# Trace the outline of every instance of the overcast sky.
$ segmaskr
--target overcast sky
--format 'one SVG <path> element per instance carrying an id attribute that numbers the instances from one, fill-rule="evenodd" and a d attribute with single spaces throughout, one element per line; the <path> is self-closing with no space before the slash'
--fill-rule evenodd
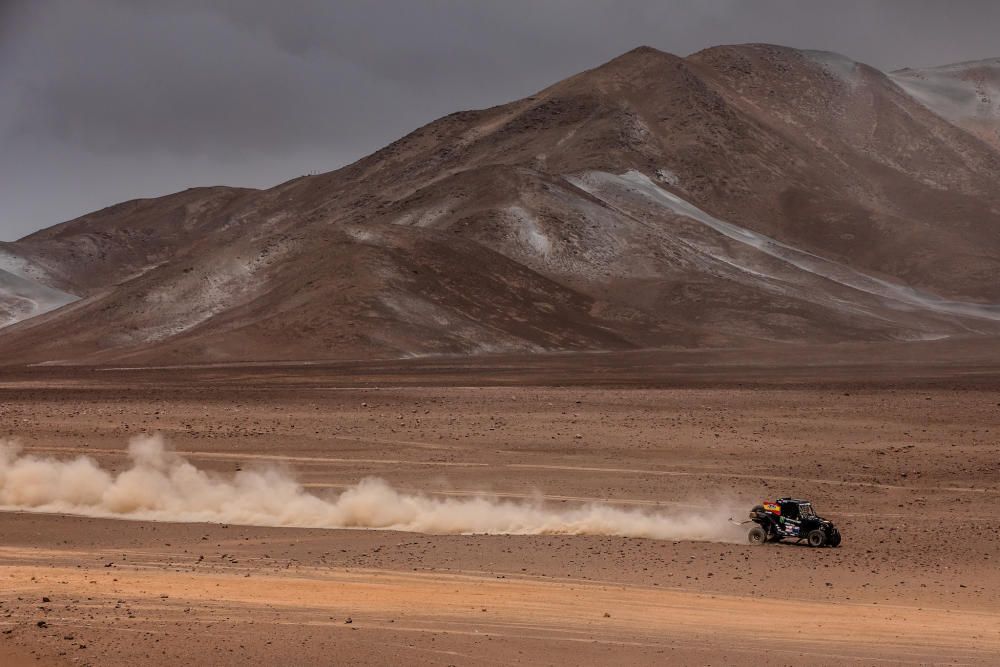
<path id="1" fill-rule="evenodd" d="M 721 43 L 766 42 L 837 51 L 886 70 L 1000 56 L 1000 1 L 847 0 L 595 0 L 399 1 L 209 0 L 0 0 L 0 240 L 11 240 L 29 232 L 126 199 L 164 194 L 197 185 L 269 186 L 299 175 L 332 170 L 371 152 L 416 127 L 451 111 L 492 105 L 520 97 L 643 43 L 681 55 Z"/>

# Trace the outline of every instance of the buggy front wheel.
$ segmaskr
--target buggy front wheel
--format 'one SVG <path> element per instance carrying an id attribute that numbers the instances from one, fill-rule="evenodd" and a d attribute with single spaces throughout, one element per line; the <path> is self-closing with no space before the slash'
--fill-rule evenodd
<path id="1" fill-rule="evenodd" d="M 809 532 L 807 538 L 808 542 L 811 547 L 820 547 L 824 546 L 826 539 L 825 533 L 821 529 L 816 529 Z"/>

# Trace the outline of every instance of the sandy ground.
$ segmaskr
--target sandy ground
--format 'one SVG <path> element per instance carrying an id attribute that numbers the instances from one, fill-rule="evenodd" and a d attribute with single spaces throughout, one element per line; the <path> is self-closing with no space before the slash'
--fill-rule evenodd
<path id="1" fill-rule="evenodd" d="M 109 468 L 122 469 L 127 439 L 136 433 L 158 431 L 200 467 L 227 473 L 251 464 L 282 462 L 317 494 L 334 493 L 368 475 L 383 477 L 404 490 L 459 497 L 484 491 L 515 500 L 541 495 L 558 508 L 597 498 L 627 507 L 701 513 L 719 503 L 745 510 L 761 499 L 783 495 L 807 496 L 841 527 L 846 539 L 839 549 L 656 540 L 598 536 L 485 536 L 158 523 L 11 512 L 0 513 L 0 664 L 381 664 L 448 665 L 561 664 L 996 664 L 1000 657 L 1000 446 L 1000 384 L 978 372 L 966 383 L 960 373 L 911 374 L 897 386 L 875 373 L 841 371 L 834 384 L 797 373 L 793 381 L 715 383 L 717 368 L 704 382 L 646 383 L 621 375 L 545 387 L 543 370 L 535 369 L 520 383 L 513 363 L 498 380 L 489 370 L 451 374 L 424 367 L 401 374 L 340 368 L 258 368 L 147 371 L 9 370 L 0 375 L 0 437 L 18 439 L 28 451 L 65 458 L 86 452 Z M 549 384 L 569 380 L 558 373 L 558 362 Z"/>

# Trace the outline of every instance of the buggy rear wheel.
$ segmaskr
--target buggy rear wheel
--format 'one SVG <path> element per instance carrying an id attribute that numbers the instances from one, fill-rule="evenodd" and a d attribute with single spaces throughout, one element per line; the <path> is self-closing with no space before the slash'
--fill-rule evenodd
<path id="1" fill-rule="evenodd" d="M 807 538 L 808 542 L 811 547 L 822 547 L 826 542 L 826 536 L 823 530 L 819 529 L 816 529 L 809 532 Z"/>
<path id="2" fill-rule="evenodd" d="M 748 542 L 752 545 L 763 545 L 767 540 L 767 532 L 760 526 L 755 524 L 748 533 Z"/>

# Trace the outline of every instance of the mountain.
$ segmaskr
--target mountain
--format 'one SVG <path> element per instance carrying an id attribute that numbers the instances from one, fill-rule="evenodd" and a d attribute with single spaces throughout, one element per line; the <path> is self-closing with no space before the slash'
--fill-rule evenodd
<path id="1" fill-rule="evenodd" d="M 891 78 L 908 93 L 944 118 L 963 128 L 995 147 L 1000 149 L 1000 58 L 964 62 L 940 67 L 921 69 L 907 68 L 890 73 Z"/>
<path id="2" fill-rule="evenodd" d="M 264 191 L 204 187 L 156 199 L 127 202 L 1 246 L 6 256 L 41 268 L 36 281 L 80 300 L 0 330 L 0 358 L 33 362 L 134 363 L 394 357 L 430 354 L 734 346 L 764 341 L 815 342 L 910 340 L 996 334 L 1000 328 L 1000 150 L 903 84 L 904 74 L 889 75 L 836 54 L 765 45 L 713 47 L 682 59 L 644 46 L 514 103 L 444 116 L 342 170 L 293 180 Z"/>
<path id="3" fill-rule="evenodd" d="M 0 328 L 56 309 L 77 300 L 76 296 L 48 286 L 43 270 L 20 257 L 0 250 Z"/>

